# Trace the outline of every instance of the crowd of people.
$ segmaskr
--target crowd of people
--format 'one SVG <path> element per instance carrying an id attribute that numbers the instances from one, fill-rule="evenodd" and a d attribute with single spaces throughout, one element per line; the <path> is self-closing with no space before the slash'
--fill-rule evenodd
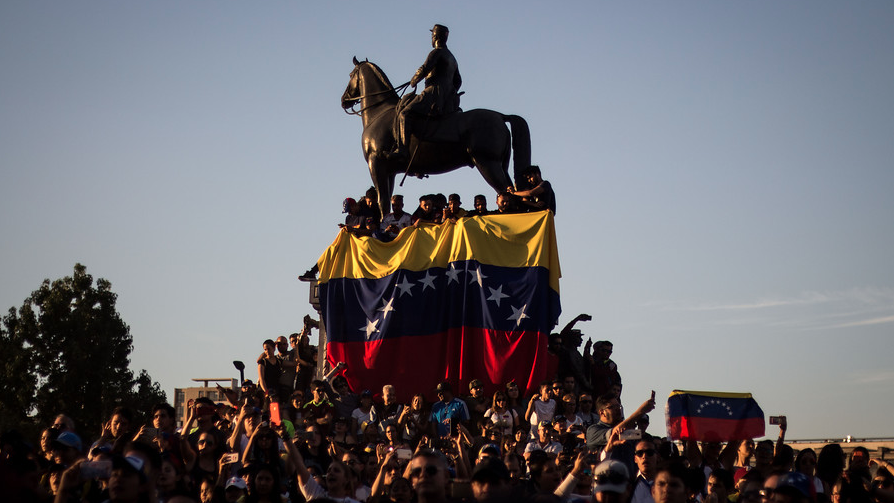
<path id="1" fill-rule="evenodd" d="M 316 324 L 307 316 L 302 332 L 264 341 L 258 364 L 257 382 L 246 379 L 240 389 L 218 388 L 224 400 L 216 402 L 205 396 L 187 404 L 187 419 L 179 428 L 174 406 L 159 403 L 149 411 L 114 410 L 98 435 L 83 431 L 63 411 L 33 445 L 13 432 L 4 432 L 0 460 L 0 501 L 75 502 L 225 502 L 419 503 L 528 501 L 566 503 L 894 503 L 894 467 L 859 446 L 847 457 L 839 444 L 796 451 L 785 440 L 787 421 L 781 417 L 778 440 L 678 443 L 665 438 L 661 427 L 650 429 L 649 413 L 655 408 L 654 393 L 627 415 L 622 406 L 620 373 L 610 358 L 613 346 L 607 340 L 588 345 L 582 357 L 585 383 L 566 367 L 529 397 L 515 382 L 493 383 L 473 379 L 464 390 L 456 390 L 446 381 L 432 390 L 437 399 L 430 404 L 422 393 L 403 403 L 397 399 L 400 382 L 379 390 L 351 389 L 340 364 L 318 377 L 308 336 Z M 589 318 L 582 314 L 552 338 L 554 349 L 580 344 L 573 323 Z"/>
<path id="2" fill-rule="evenodd" d="M 418 205 L 412 213 L 404 211 L 404 197 L 398 194 L 392 195 L 390 200 L 392 212 L 383 216 L 378 204 L 378 191 L 371 186 L 359 200 L 348 196 L 342 204 L 345 221 L 337 225 L 351 234 L 370 237 L 386 242 L 393 241 L 403 228 L 425 224 L 442 224 L 446 222 L 456 223 L 459 219 L 496 214 L 509 214 L 548 210 L 556 214 L 556 200 L 550 182 L 543 180 L 539 166 L 533 165 L 524 170 L 523 183 L 524 189 L 508 187 L 496 196 L 496 209 L 489 210 L 487 196 L 481 194 L 475 195 L 473 201 L 473 209 L 469 210 L 462 208 L 461 195 L 454 193 L 447 196 L 441 193 L 420 195 Z M 302 281 L 314 281 L 319 268 L 315 265 L 299 277 Z"/>
<path id="3" fill-rule="evenodd" d="M 461 195 L 454 193 L 447 196 L 443 194 L 427 194 L 420 197 L 418 205 L 412 213 L 404 212 L 404 199 L 402 195 L 392 195 L 391 200 L 392 212 L 383 216 L 379 208 L 377 190 L 373 187 L 369 188 L 363 196 L 357 199 L 348 196 L 343 203 L 343 212 L 346 216 L 344 222 L 338 225 L 354 234 L 373 237 L 386 241 L 394 239 L 401 229 L 426 223 L 439 224 L 449 221 L 455 222 L 461 218 L 497 214 L 518 213 L 534 211 L 551 210 L 555 215 L 556 207 L 554 193 L 549 182 L 542 179 L 540 169 L 537 165 L 528 167 L 524 174 L 525 183 L 531 188 L 521 191 L 509 186 L 495 198 L 496 207 L 493 211 L 487 208 L 488 201 L 486 196 L 481 194 L 474 196 L 472 210 L 462 208 Z"/>

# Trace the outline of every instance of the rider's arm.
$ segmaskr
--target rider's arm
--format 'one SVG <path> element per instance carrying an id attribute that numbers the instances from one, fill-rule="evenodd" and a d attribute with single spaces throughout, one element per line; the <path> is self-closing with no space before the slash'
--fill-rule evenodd
<path id="1" fill-rule="evenodd" d="M 434 48 L 428 55 L 424 63 L 416 72 L 410 81 L 410 85 L 414 87 L 421 81 L 434 69 L 437 62 L 440 57 L 440 51 Z"/>

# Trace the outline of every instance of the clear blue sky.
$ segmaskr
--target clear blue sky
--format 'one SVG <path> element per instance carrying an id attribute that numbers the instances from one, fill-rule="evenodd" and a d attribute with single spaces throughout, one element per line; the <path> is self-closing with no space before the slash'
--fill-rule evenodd
<path id="1" fill-rule="evenodd" d="M 611 340 L 625 382 L 624 403 L 634 407 L 654 389 L 663 398 L 674 389 L 751 391 L 768 415 L 788 414 L 791 438 L 894 435 L 894 367 L 891 356 L 894 327 L 894 29 L 894 2 L 837 2 L 416 2 L 36 2 L 9 0 L 0 8 L 0 308 L 16 306 L 45 279 L 69 275 L 76 261 L 111 282 L 134 338 L 133 368 L 146 368 L 170 396 L 193 377 L 236 376 L 231 360 L 254 361 L 263 340 L 298 330 L 307 305 L 307 285 L 296 281 L 334 238 L 344 196 L 360 196 L 370 183 L 359 145 L 361 123 L 338 106 L 355 56 L 377 62 L 396 84 L 408 80 L 429 51 L 431 25 L 445 23 L 464 79 L 463 106 L 522 115 L 531 127 L 534 159 L 558 193 L 557 229 L 562 267 L 563 323 L 584 311 L 595 319 L 580 326 L 589 338 Z M 401 191 L 410 201 L 427 192 L 460 192 L 466 202 L 491 189 L 469 168 L 453 174 L 407 182 Z"/>

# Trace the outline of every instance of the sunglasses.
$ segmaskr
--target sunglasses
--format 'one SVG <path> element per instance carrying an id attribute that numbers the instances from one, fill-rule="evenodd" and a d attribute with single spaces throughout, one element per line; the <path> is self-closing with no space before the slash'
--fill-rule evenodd
<path id="1" fill-rule="evenodd" d="M 425 474 L 429 476 L 434 476 L 439 472 L 439 468 L 434 465 L 428 465 L 424 467 L 417 467 L 410 471 L 409 475 L 411 479 L 419 478 L 424 470 Z"/>
<path id="2" fill-rule="evenodd" d="M 642 449 L 644 450 L 639 450 L 635 451 L 635 455 L 638 457 L 648 456 L 652 456 L 656 454 L 656 450 L 654 449 Z"/>

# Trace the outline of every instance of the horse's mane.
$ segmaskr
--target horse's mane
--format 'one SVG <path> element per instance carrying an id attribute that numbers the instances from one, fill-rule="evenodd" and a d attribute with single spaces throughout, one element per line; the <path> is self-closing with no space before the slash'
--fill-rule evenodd
<path id="1" fill-rule="evenodd" d="M 389 88 L 393 90 L 394 88 L 387 76 L 376 64 L 369 61 L 365 61 L 361 64 L 369 65 L 378 78 Z"/>

